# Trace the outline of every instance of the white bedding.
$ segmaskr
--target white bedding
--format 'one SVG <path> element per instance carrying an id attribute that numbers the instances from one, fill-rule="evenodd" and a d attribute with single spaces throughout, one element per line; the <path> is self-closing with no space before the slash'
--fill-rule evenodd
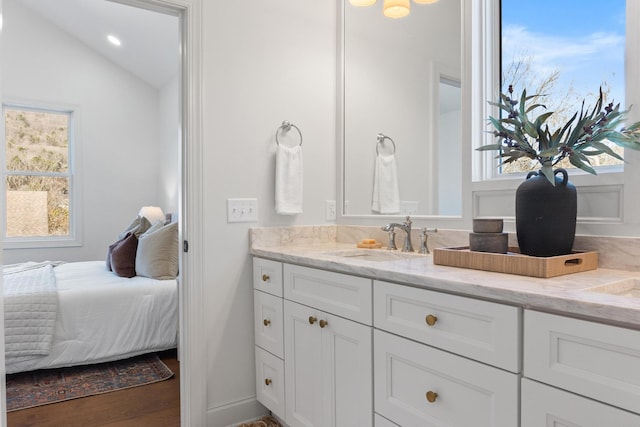
<path id="1" fill-rule="evenodd" d="M 6 372 L 10 373 L 45 368 L 50 368 L 111 361 L 149 352 L 175 348 L 177 342 L 178 304 L 176 280 L 158 280 L 142 277 L 122 278 L 107 270 L 103 260 L 62 264 L 54 268 L 58 292 L 58 308 L 52 345 L 48 355 L 29 360 L 16 362 L 6 361 Z"/>
<path id="2" fill-rule="evenodd" d="M 4 271 L 3 279 L 4 297 L 5 356 L 7 361 L 22 360 L 49 354 L 55 327 L 58 300 L 55 276 L 52 264 L 45 264 L 37 268 L 26 267 L 22 270 L 11 272 Z"/>

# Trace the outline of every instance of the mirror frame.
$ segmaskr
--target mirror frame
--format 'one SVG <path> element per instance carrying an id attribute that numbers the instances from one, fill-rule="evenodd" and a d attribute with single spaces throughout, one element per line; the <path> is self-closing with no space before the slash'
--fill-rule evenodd
<path id="1" fill-rule="evenodd" d="M 345 214 L 344 198 L 345 194 L 345 166 L 344 162 L 345 136 L 344 128 L 345 100 L 345 47 L 345 8 L 348 0 L 342 0 L 339 2 L 338 18 L 337 99 L 336 134 L 337 188 L 337 224 L 379 225 L 393 218 L 403 218 L 403 214 L 385 215 L 363 214 Z M 461 127 L 462 153 L 469 153 L 460 160 L 462 164 L 462 211 L 460 216 L 423 215 L 413 215 L 412 219 L 417 227 L 424 226 L 457 229 L 470 229 L 472 206 L 471 181 L 472 150 L 471 145 L 472 130 L 470 125 Z M 471 123 L 472 89 L 472 46 L 471 33 L 473 0 L 461 0 L 461 68 L 460 72 L 461 82 L 461 123 Z"/>

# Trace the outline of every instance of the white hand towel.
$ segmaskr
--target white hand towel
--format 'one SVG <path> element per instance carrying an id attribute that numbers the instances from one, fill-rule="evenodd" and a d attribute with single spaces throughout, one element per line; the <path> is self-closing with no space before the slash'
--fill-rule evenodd
<path id="1" fill-rule="evenodd" d="M 372 200 L 372 210 L 381 214 L 391 214 L 400 212 L 400 200 L 396 161 L 394 154 L 388 155 L 377 154 L 375 163 L 373 193 Z"/>
<path id="2" fill-rule="evenodd" d="M 279 143 L 276 153 L 275 201 L 276 213 L 284 215 L 293 215 L 302 213 L 303 195 L 303 163 L 302 150 L 300 145 L 289 147 Z"/>

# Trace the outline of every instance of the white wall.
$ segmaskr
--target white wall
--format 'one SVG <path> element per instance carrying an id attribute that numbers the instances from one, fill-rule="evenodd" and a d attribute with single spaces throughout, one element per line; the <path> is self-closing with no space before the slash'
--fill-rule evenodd
<path id="1" fill-rule="evenodd" d="M 218 427 L 249 418 L 255 409 L 253 327 L 252 265 L 248 250 L 248 227 L 253 226 L 316 224 L 325 223 L 325 199 L 335 199 L 336 179 L 335 129 L 337 2 L 322 0 L 248 0 L 229 2 L 203 2 L 204 160 L 205 259 L 209 260 L 204 269 L 206 296 L 206 351 L 208 387 L 208 425 Z M 275 132 L 283 120 L 289 120 L 300 128 L 304 137 L 304 213 L 296 216 L 278 216 L 274 209 L 274 172 Z M 231 197 L 257 197 L 260 221 L 256 224 L 227 224 L 226 219 L 226 199 Z"/>
<path id="2" fill-rule="evenodd" d="M 46 104 L 64 105 L 77 109 L 79 118 L 76 139 L 80 154 L 77 163 L 81 168 L 81 186 L 84 227 L 83 232 L 84 244 L 80 247 L 40 250 L 4 249 L 4 263 L 10 263 L 28 260 L 61 259 L 69 261 L 99 259 L 105 256 L 107 247 L 115 237 L 135 216 L 142 205 L 156 205 L 160 203 L 160 161 L 158 121 L 158 91 L 98 55 L 81 43 L 31 12 L 15 0 L 5 0 L 3 4 L 4 17 L 2 71 L 3 101 L 15 100 Z"/>
<path id="3" fill-rule="evenodd" d="M 160 193 L 159 206 L 167 213 L 179 214 L 179 189 L 181 184 L 180 167 L 180 155 L 181 151 L 179 121 L 180 120 L 179 81 L 177 77 L 160 90 L 159 97 L 159 123 L 158 127 L 160 144 L 159 149 L 160 158 L 158 166 Z"/>

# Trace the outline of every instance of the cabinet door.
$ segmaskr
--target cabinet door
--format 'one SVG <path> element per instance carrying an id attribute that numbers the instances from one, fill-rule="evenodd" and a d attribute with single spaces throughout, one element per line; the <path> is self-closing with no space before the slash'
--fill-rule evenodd
<path id="1" fill-rule="evenodd" d="M 318 427 L 322 426 L 322 413 L 323 409 L 322 392 L 322 330 L 318 325 L 321 315 L 321 311 L 288 301 L 284 301 L 285 362 L 285 398 L 286 422 L 292 427 Z"/>
<path id="2" fill-rule="evenodd" d="M 286 300 L 284 304 L 285 324 L 285 335 L 286 421 L 292 427 L 370 427 L 373 422 L 372 379 L 372 328 L 340 317 Z"/>
<path id="3" fill-rule="evenodd" d="M 322 330 L 322 371 L 324 412 L 325 416 L 322 426 L 331 427 L 369 427 L 373 424 L 372 375 L 372 328 L 340 317 L 323 313 L 319 322 Z"/>
<path id="4" fill-rule="evenodd" d="M 514 374 L 384 332 L 375 330 L 374 341 L 375 410 L 386 418 L 402 426 L 441 427 L 512 427 L 519 425 L 519 376 Z"/>
<path id="5" fill-rule="evenodd" d="M 521 427 L 601 427 L 605 426 L 626 427 L 640 427 L 640 415 L 634 414 L 561 390 L 526 379 L 522 379 L 522 420 Z"/>

